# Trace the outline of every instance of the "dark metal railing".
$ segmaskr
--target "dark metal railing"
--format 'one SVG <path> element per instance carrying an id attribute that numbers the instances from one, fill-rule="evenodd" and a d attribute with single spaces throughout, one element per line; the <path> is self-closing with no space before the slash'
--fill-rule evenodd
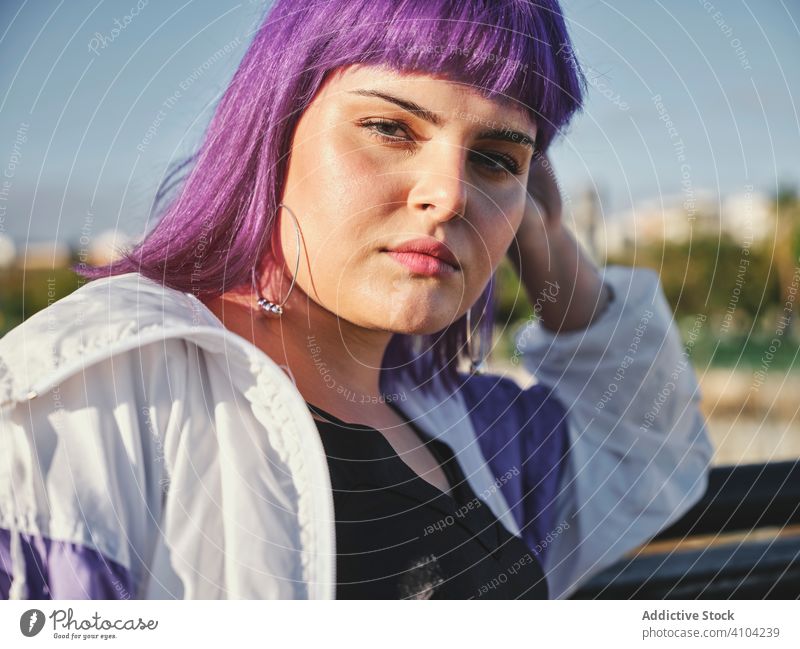
<path id="1" fill-rule="evenodd" d="M 662 531 L 634 557 L 625 558 L 591 578 L 572 595 L 572 599 L 794 599 L 800 597 L 800 526 L 800 505 L 800 465 L 799 461 L 719 467 L 711 470 L 707 492 L 681 519 Z"/>

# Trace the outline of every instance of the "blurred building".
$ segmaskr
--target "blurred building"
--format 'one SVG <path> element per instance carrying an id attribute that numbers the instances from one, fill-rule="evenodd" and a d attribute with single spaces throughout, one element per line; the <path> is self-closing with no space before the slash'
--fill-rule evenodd
<path id="1" fill-rule="evenodd" d="M 739 193 L 720 198 L 712 192 L 697 190 L 693 195 L 692 202 L 688 203 L 683 195 L 669 195 L 637 202 L 631 209 L 609 215 L 587 230 L 586 235 L 595 239 L 594 248 L 602 262 L 609 256 L 623 255 L 632 252 L 636 245 L 645 245 L 660 242 L 683 243 L 697 235 L 717 237 L 727 235 L 743 247 L 774 236 L 776 223 L 773 203 L 766 194 L 759 192 Z"/>
<path id="2" fill-rule="evenodd" d="M 123 232 L 115 230 L 107 230 L 95 236 L 83 235 L 76 246 L 72 247 L 59 241 L 30 242 L 26 245 L 15 246 L 12 240 L 0 234 L 0 268 L 16 267 L 30 269 L 64 268 L 74 263 L 82 262 L 91 265 L 102 265 L 117 259 L 123 250 L 127 249 L 135 243 L 134 239 Z"/>
<path id="3" fill-rule="evenodd" d="M 33 242 L 21 247 L 16 258 L 16 266 L 30 270 L 60 268 L 66 267 L 70 264 L 71 256 L 71 250 L 66 244 L 54 241 L 49 242 Z"/>
<path id="4" fill-rule="evenodd" d="M 91 265 L 104 265 L 120 257 L 122 251 L 129 248 L 134 242 L 132 238 L 125 233 L 118 230 L 107 230 L 92 238 L 85 252 L 86 257 L 86 262 Z"/>
<path id="5" fill-rule="evenodd" d="M 722 229 L 742 245 L 748 245 L 747 241 L 758 242 L 774 236 L 776 224 L 776 211 L 772 201 L 763 193 L 746 192 L 735 194 L 725 197 L 722 207 Z"/>
<path id="6" fill-rule="evenodd" d="M 0 234 L 0 269 L 6 269 L 11 267 L 14 263 L 16 256 L 16 247 L 12 239 L 6 235 Z"/>

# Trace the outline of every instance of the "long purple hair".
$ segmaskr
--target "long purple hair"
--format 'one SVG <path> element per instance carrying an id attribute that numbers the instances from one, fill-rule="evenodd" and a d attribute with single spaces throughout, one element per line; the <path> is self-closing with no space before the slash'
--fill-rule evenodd
<path id="1" fill-rule="evenodd" d="M 81 275 L 91 279 L 136 271 L 167 286 L 204 298 L 249 286 L 254 266 L 276 279 L 285 262 L 274 242 L 277 208 L 283 193 L 292 136 L 298 120 L 332 70 L 352 64 L 387 65 L 397 70 L 441 74 L 492 97 L 515 102 L 537 122 L 535 152 L 541 155 L 582 104 L 586 83 L 575 59 L 558 0 L 278 0 L 269 9 L 232 80 L 220 100 L 199 150 L 175 171 L 185 172 L 177 184 L 174 172 L 161 187 L 159 196 L 176 187 L 159 220 L 143 241 L 107 266 L 76 268 Z M 401 372 L 408 372 L 423 390 L 427 380 L 439 373 L 451 389 L 457 389 L 459 360 L 465 356 L 466 315 L 437 333 L 417 336 L 394 334 L 383 359 L 382 390 Z M 487 350 L 494 324 L 494 276 L 470 310 L 474 335 Z"/>

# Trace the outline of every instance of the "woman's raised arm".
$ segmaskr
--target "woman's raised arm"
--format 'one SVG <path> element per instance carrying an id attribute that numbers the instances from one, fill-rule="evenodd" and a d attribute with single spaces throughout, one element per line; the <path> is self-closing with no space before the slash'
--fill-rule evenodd
<path id="1" fill-rule="evenodd" d="M 569 331 L 584 328 L 606 308 L 613 295 L 596 266 L 585 253 L 575 238 L 563 224 L 561 196 L 552 166 L 547 156 L 536 154 L 533 159 L 528 179 L 526 209 L 514 241 L 508 250 L 508 256 L 519 275 L 531 304 L 545 327 L 553 331 Z"/>
<path id="2" fill-rule="evenodd" d="M 560 468 L 559 484 L 549 519 L 560 525 L 546 554 L 545 568 L 552 597 L 567 597 L 578 585 L 652 537 L 688 510 L 704 493 L 713 450 L 699 406 L 701 395 L 694 371 L 685 350 L 657 274 L 650 269 L 615 266 L 596 269 L 561 225 L 558 192 L 553 176 L 541 167 L 537 173 L 544 181 L 531 187 L 540 197 L 537 215 L 531 212 L 517 235 L 522 256 L 521 279 L 541 321 L 532 319 L 514 331 L 514 357 L 566 408 L 567 452 Z"/>

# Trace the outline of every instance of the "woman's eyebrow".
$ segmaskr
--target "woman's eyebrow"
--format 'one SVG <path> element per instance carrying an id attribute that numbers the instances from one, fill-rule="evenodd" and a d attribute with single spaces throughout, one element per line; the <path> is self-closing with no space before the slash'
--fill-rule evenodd
<path id="1" fill-rule="evenodd" d="M 361 96 L 378 98 L 397 105 L 405 110 L 414 114 L 422 119 L 440 127 L 445 122 L 434 112 L 426 109 L 410 100 L 401 98 L 373 89 L 358 89 L 347 92 Z"/>
<path id="2" fill-rule="evenodd" d="M 529 147 L 532 147 L 534 141 L 532 137 L 522 132 L 506 128 L 493 128 L 482 129 L 477 135 L 477 139 L 488 139 L 504 141 Z"/>
<path id="3" fill-rule="evenodd" d="M 444 124 L 442 118 L 433 111 L 429 110 L 410 100 L 402 98 L 374 89 L 355 89 L 347 92 L 356 95 L 381 99 L 394 104 L 422 119 L 440 127 Z M 478 139 L 491 139 L 532 146 L 534 139 L 526 133 L 508 128 L 501 128 L 491 127 L 481 130 L 478 134 Z"/>

